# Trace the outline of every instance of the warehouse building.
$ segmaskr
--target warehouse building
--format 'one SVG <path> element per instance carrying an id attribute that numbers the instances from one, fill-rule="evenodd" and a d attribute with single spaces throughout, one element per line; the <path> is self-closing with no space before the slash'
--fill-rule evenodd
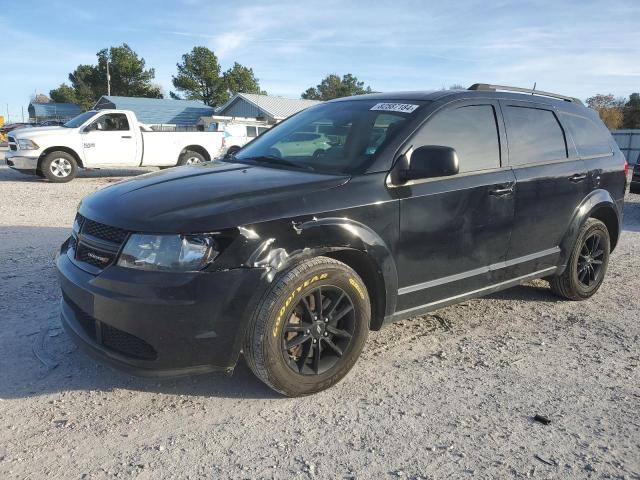
<path id="1" fill-rule="evenodd" d="M 68 103 L 57 103 L 55 102 L 41 103 L 31 102 L 28 107 L 29 122 L 34 123 L 38 123 L 46 121 L 58 121 L 65 122 L 80 114 L 81 112 L 79 105 Z"/>
<path id="2" fill-rule="evenodd" d="M 238 93 L 232 97 L 229 101 L 216 110 L 216 116 L 249 118 L 265 122 L 269 124 L 275 124 L 296 113 L 321 102 L 313 100 L 293 99 L 275 96 L 254 94 Z"/>
<path id="3" fill-rule="evenodd" d="M 94 109 L 120 109 L 133 111 L 140 122 L 158 130 L 186 130 L 195 129 L 200 117 L 213 115 L 214 109 L 201 102 L 189 100 L 162 99 L 135 97 L 109 96 L 102 96 L 95 105 Z"/>

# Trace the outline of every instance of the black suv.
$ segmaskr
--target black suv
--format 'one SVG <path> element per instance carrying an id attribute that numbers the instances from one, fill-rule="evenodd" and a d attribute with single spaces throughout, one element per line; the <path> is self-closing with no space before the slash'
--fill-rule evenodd
<path id="1" fill-rule="evenodd" d="M 233 370 L 241 352 L 255 374 L 273 389 L 290 396 L 310 394 L 334 385 L 353 367 L 371 329 L 538 278 L 547 278 L 554 293 L 574 301 L 588 298 L 597 291 L 605 276 L 609 255 L 618 241 L 626 182 L 626 161 L 597 114 L 569 96 L 478 83 L 468 90 L 374 94 L 334 100 L 309 108 L 260 135 L 234 155 L 210 164 L 165 170 L 118 183 L 86 197 L 80 205 L 71 237 L 63 244 L 57 263 L 62 291 L 62 320 L 70 335 L 95 356 L 137 374 L 168 375 Z M 321 137 L 324 142 L 300 141 L 302 133 Z"/>

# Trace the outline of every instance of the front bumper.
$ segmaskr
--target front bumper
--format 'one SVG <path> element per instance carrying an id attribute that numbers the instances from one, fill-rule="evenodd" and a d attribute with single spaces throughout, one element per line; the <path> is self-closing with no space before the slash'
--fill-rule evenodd
<path id="1" fill-rule="evenodd" d="M 7 164 L 10 168 L 24 172 L 31 172 L 35 173 L 37 169 L 39 156 L 34 157 L 30 156 L 24 156 L 13 154 L 12 155 L 13 151 L 7 151 L 5 155 L 5 160 Z"/>
<path id="2" fill-rule="evenodd" d="M 261 291 L 264 270 L 255 268 L 240 268 L 221 272 L 177 273 L 147 272 L 111 266 L 95 276 L 77 267 L 64 250 L 57 259 L 58 277 L 62 291 L 61 312 L 63 326 L 81 347 L 100 360 L 133 374 L 148 376 L 171 376 L 219 371 L 232 371 L 238 359 L 247 322 Z"/>

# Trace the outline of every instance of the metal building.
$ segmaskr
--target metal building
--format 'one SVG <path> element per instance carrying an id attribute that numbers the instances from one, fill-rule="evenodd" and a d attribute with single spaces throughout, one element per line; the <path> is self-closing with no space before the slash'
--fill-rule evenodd
<path id="1" fill-rule="evenodd" d="M 195 127 L 200 117 L 213 115 L 214 109 L 199 101 L 133 97 L 111 96 L 102 96 L 95 105 L 94 109 L 120 109 L 133 111 L 140 122 L 152 126 L 165 127 Z"/>
<path id="2" fill-rule="evenodd" d="M 232 97 L 229 101 L 216 110 L 216 115 L 218 116 L 251 118 L 259 120 L 263 120 L 270 124 L 274 124 L 296 113 L 321 102 L 313 100 L 293 99 L 275 96 L 254 94 L 238 93 Z"/>
<path id="3" fill-rule="evenodd" d="M 640 155 L 640 130 L 636 129 L 623 129 L 619 130 L 612 130 L 611 133 L 614 139 L 627 160 L 632 165 L 637 163 Z"/>
<path id="4" fill-rule="evenodd" d="M 60 103 L 51 102 L 47 103 L 30 103 L 28 107 L 29 122 L 36 123 L 44 121 L 63 121 L 65 122 L 81 113 L 80 106 L 72 103 Z"/>

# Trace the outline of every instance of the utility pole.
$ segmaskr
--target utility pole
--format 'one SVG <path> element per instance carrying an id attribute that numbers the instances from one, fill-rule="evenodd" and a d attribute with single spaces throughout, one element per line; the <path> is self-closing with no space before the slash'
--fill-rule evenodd
<path id="1" fill-rule="evenodd" d="M 22 119 L 22 123 L 24 123 L 24 108 L 25 107 L 21 106 Z"/>
<path id="2" fill-rule="evenodd" d="M 107 57 L 106 61 L 106 65 L 107 85 L 107 95 L 110 96 L 111 94 L 110 74 L 109 71 L 109 61 Z"/>

